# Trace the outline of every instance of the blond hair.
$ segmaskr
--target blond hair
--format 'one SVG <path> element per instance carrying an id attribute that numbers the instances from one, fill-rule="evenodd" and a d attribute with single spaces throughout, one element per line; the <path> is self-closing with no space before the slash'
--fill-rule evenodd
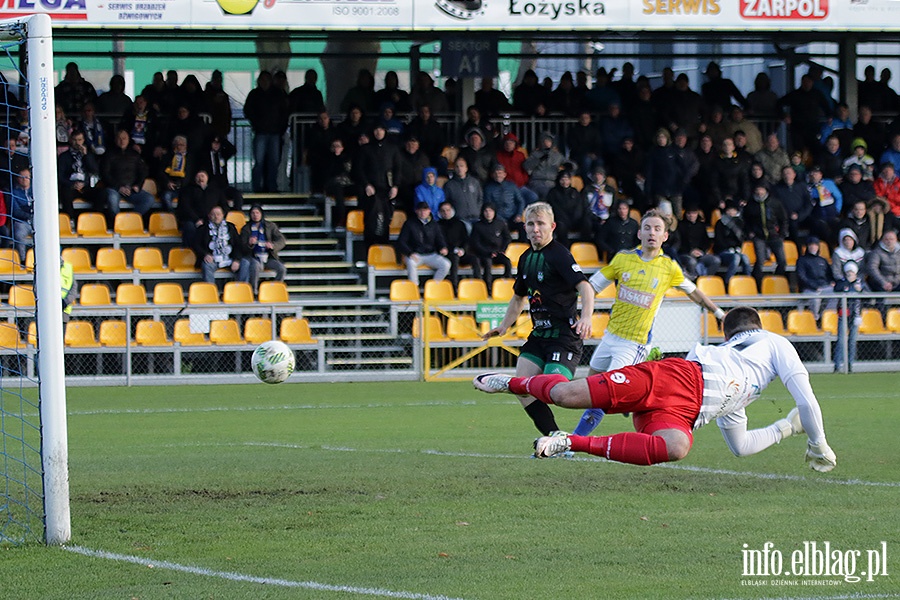
<path id="1" fill-rule="evenodd" d="M 642 216 L 640 222 L 641 226 L 648 218 L 657 218 L 663 221 L 664 226 L 668 231 L 671 227 L 673 220 L 669 215 L 664 214 L 657 209 L 648 209 Z"/>
<path id="2" fill-rule="evenodd" d="M 555 221 L 552 206 L 545 202 L 536 202 L 526 206 L 524 213 L 524 218 L 526 222 L 532 217 L 539 214 L 544 214 L 548 216 L 551 223 Z"/>

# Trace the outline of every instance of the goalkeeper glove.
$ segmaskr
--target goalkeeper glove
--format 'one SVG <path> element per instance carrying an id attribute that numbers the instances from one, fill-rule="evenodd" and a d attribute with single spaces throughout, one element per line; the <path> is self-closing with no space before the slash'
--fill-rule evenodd
<path id="1" fill-rule="evenodd" d="M 836 456 L 826 442 L 815 444 L 809 441 L 806 456 L 806 461 L 812 469 L 822 473 L 831 471 L 836 465 Z"/>

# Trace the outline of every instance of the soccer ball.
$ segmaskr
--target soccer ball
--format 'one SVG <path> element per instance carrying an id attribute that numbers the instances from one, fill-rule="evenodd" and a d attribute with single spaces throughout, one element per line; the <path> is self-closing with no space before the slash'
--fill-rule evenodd
<path id="1" fill-rule="evenodd" d="M 251 358 L 251 368 L 259 380 L 268 384 L 276 384 L 281 383 L 288 379 L 295 367 L 295 359 L 293 351 L 284 343 L 275 340 L 265 342 L 257 347 L 254 351 Z"/>

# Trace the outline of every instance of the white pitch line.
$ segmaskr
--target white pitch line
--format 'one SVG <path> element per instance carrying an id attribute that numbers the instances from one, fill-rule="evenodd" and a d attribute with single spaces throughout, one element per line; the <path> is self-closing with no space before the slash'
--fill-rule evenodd
<path id="1" fill-rule="evenodd" d="M 289 410 L 313 410 L 389 408 L 431 407 L 438 406 L 468 406 L 477 404 L 476 401 L 425 401 L 427 402 L 391 403 L 370 403 L 335 405 L 299 405 L 228 407 L 223 406 L 217 407 L 192 408 L 182 407 L 136 409 L 121 409 L 71 410 L 67 412 L 67 416 L 122 415 L 165 414 L 190 413 L 276 411 Z M 519 404 L 510 400 L 509 404 Z"/>
<path id="2" fill-rule="evenodd" d="M 870 600 L 892 598 L 897 598 L 899 594 L 872 594 L 852 593 L 850 594 L 828 596 L 795 596 L 773 597 L 766 597 L 757 600 Z"/>
<path id="3" fill-rule="evenodd" d="M 532 458 L 524 454 L 497 454 L 462 452 L 425 449 L 411 451 L 400 449 L 362 449 L 340 446 L 312 445 L 272 442 L 239 442 L 231 443 L 172 444 L 168 447 L 201 446 L 242 446 L 313 450 L 318 449 L 336 452 L 355 452 L 376 453 L 417 454 L 468 458 L 513 459 Z M 773 480 L 791 481 L 851 486 L 877 487 L 900 488 L 900 482 L 882 482 L 853 479 L 813 478 L 799 475 L 764 473 L 741 471 L 668 463 L 659 463 L 652 467 L 702 473 Z M 610 463 L 621 466 L 623 464 L 592 456 L 579 456 L 574 458 L 554 460 L 566 460 Z"/>
<path id="4" fill-rule="evenodd" d="M 239 582 L 244 582 L 291 588 L 299 588 L 320 591 L 336 592 L 408 600 L 464 600 L 441 595 L 423 594 L 411 592 L 341 585 L 333 585 L 310 581 L 297 581 L 275 578 L 259 577 L 232 572 L 214 570 L 164 561 L 158 561 L 142 557 L 89 549 L 77 546 L 62 546 L 63 550 L 86 556 L 130 563 L 157 569 L 163 569 Z"/>

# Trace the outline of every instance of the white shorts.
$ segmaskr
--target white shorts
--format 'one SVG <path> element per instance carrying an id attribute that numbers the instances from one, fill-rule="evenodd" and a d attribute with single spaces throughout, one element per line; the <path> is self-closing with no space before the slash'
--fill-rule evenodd
<path id="1" fill-rule="evenodd" d="M 591 369 L 597 372 L 604 372 L 643 362 L 646 358 L 649 350 L 648 346 L 621 338 L 607 331 L 594 351 L 589 364 Z"/>

